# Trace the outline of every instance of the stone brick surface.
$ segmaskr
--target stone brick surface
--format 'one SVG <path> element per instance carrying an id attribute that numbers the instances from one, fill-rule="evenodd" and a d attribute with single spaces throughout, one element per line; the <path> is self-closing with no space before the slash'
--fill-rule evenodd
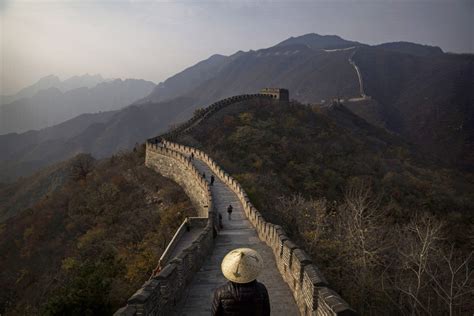
<path id="1" fill-rule="evenodd" d="M 220 178 L 216 178 L 212 191 L 216 210 L 222 214 L 223 218 L 224 229 L 219 232 L 214 244 L 214 249 L 210 257 L 206 259 L 202 267 L 196 274 L 190 286 L 188 286 L 182 300 L 177 305 L 175 312 L 179 315 L 210 315 L 210 311 L 213 292 L 216 288 L 226 282 L 220 270 L 220 264 L 223 258 L 230 250 L 241 247 L 250 247 L 257 250 L 263 257 L 265 264 L 265 268 L 258 280 L 265 284 L 269 292 L 271 304 L 272 315 L 299 315 L 298 309 L 288 286 L 278 272 L 272 250 L 261 240 L 243 212 L 243 206 L 236 194 L 225 185 Z M 209 174 L 213 173 L 206 164 L 201 161 L 195 161 L 198 169 Z M 228 221 L 226 210 L 230 203 L 233 207 L 232 220 Z"/>

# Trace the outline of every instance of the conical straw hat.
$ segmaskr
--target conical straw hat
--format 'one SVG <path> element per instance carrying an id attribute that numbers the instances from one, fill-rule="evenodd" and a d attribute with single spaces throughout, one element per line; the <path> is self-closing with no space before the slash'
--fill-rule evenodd
<path id="1" fill-rule="evenodd" d="M 231 251 L 225 256 L 222 262 L 221 267 L 224 276 L 229 280 L 236 283 L 248 283 L 256 279 L 259 274 L 263 268 L 263 260 L 257 251 L 249 248 L 239 248 Z"/>

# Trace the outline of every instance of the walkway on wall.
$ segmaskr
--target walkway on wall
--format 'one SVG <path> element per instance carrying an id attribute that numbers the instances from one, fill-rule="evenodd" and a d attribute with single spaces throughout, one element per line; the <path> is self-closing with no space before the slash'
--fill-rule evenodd
<path id="1" fill-rule="evenodd" d="M 169 260 L 174 258 L 178 255 L 185 249 L 192 245 L 192 244 L 199 236 L 202 232 L 204 228 L 202 227 L 192 227 L 189 231 L 185 231 L 185 233 L 180 238 L 178 243 L 169 256 Z M 162 265 L 166 264 L 168 260 L 164 261 L 166 262 L 161 263 Z"/>
<path id="2" fill-rule="evenodd" d="M 234 192 L 215 175 L 216 179 L 212 191 L 215 209 L 222 214 L 224 227 L 217 236 L 212 254 L 204 263 L 202 267 L 195 275 L 192 282 L 187 288 L 182 299 L 177 305 L 176 314 L 181 315 L 197 316 L 204 315 L 210 315 L 213 293 L 216 288 L 226 282 L 221 272 L 220 265 L 223 258 L 230 250 L 241 247 L 249 247 L 257 250 L 263 256 L 265 268 L 258 280 L 265 284 L 269 293 L 271 304 L 271 314 L 289 316 L 299 314 L 295 301 L 289 288 L 278 271 L 272 249 L 259 239 L 255 230 L 246 217 L 242 205 Z M 212 172 L 204 162 L 195 158 L 194 165 L 209 178 Z M 228 221 L 226 209 L 230 203 L 233 207 L 232 220 Z"/>
<path id="3" fill-rule="evenodd" d="M 365 94 L 362 76 L 361 72 L 359 68 L 355 62 L 354 63 L 353 57 L 357 51 L 358 50 L 354 50 L 354 51 L 351 55 L 348 60 L 349 62 L 354 68 L 358 77 L 359 85 L 359 89 L 360 97 L 356 98 L 352 98 L 348 100 L 353 101 L 362 101 L 368 99 L 370 99 L 370 96 L 368 96 Z"/>

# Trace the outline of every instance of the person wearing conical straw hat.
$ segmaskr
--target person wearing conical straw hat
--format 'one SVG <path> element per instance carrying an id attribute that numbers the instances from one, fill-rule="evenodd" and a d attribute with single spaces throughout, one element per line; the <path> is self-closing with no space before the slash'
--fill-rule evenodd
<path id="1" fill-rule="evenodd" d="M 270 316 L 270 302 L 267 289 L 264 285 L 256 280 L 257 277 L 263 268 L 263 260 L 259 253 L 253 249 L 247 248 L 239 248 L 231 251 L 225 256 L 221 264 L 221 270 L 228 282 L 215 290 L 212 308 L 212 316 L 224 316 L 228 315 L 237 316 Z"/>

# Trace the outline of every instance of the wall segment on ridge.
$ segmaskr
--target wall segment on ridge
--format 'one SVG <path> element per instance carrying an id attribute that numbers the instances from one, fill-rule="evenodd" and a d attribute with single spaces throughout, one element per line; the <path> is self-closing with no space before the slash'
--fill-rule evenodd
<path id="1" fill-rule="evenodd" d="M 209 197 L 207 190 L 204 183 L 207 182 L 203 179 L 198 177 L 190 176 L 191 170 L 189 160 L 181 161 L 172 156 L 173 151 L 165 148 L 160 148 L 160 150 L 152 149 L 157 147 L 152 147 L 155 145 L 150 145 L 147 151 L 145 165 L 166 177 L 172 179 L 182 187 L 187 195 L 191 200 L 198 213 L 198 217 L 208 217 Z M 162 153 L 168 151 L 167 155 Z"/>
<path id="2" fill-rule="evenodd" d="M 209 185 L 188 158 L 178 152 L 147 142 L 146 153 L 146 165 L 165 176 L 172 179 L 182 186 L 195 206 L 201 217 L 192 219 L 198 226 L 203 226 L 203 220 L 207 223 L 202 228 L 197 238 L 177 255 L 168 262 L 157 275 L 153 275 L 148 281 L 129 298 L 126 306 L 118 310 L 114 315 L 126 316 L 139 315 L 170 315 L 174 309 L 176 304 L 195 273 L 201 266 L 203 261 L 213 249 L 214 237 L 216 233 L 215 216 Z M 183 224 L 175 235 L 182 237 Z M 180 241 L 173 239 L 171 243 Z"/>
<path id="3" fill-rule="evenodd" d="M 342 298 L 328 286 L 327 282 L 309 256 L 305 251 L 292 242 L 281 227 L 265 221 L 260 212 L 253 206 L 243 188 L 233 177 L 228 174 L 209 156 L 200 150 L 190 147 L 163 140 L 164 146 L 185 155 L 193 154 L 207 164 L 211 170 L 223 180 L 236 194 L 244 207 L 245 214 L 257 231 L 259 238 L 267 243 L 273 250 L 277 265 L 281 275 L 290 288 L 297 303 L 301 315 L 323 316 L 330 315 L 357 315 Z"/>
<path id="4" fill-rule="evenodd" d="M 218 229 L 216 217 L 217 213 L 214 209 L 211 191 L 209 185 L 188 158 L 191 153 L 198 159 L 207 165 L 212 172 L 235 193 L 242 205 L 246 216 L 256 230 L 258 238 L 267 244 L 272 250 L 279 273 L 288 285 L 295 300 L 301 315 L 321 316 L 332 315 L 357 315 L 341 297 L 328 286 L 327 282 L 305 251 L 292 242 L 280 226 L 267 222 L 261 214 L 252 204 L 240 184 L 228 174 L 209 156 L 201 150 L 166 141 L 189 131 L 215 112 L 224 107 L 235 103 L 254 98 L 269 97 L 260 95 L 245 95 L 226 99 L 215 103 L 173 131 L 147 141 L 146 165 L 163 175 L 172 179 L 181 185 L 197 209 L 199 216 L 207 218 L 207 224 L 192 245 L 182 251 L 164 267 L 162 271 L 144 284 L 128 301 L 125 307 L 117 311 L 116 315 L 170 315 L 177 311 L 174 307 L 202 264 L 205 257 L 211 253 L 214 246 L 214 238 Z M 178 235 L 183 233 L 178 231 Z"/>

